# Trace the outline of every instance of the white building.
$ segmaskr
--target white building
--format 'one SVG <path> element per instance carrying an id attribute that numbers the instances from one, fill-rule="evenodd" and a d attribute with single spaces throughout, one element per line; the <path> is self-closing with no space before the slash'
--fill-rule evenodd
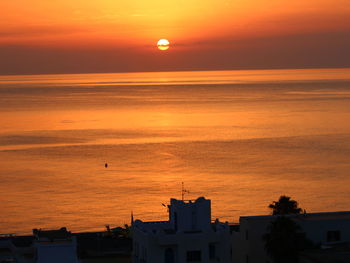
<path id="1" fill-rule="evenodd" d="M 34 237 L 35 235 L 34 247 L 36 247 L 36 263 L 79 263 L 77 255 L 77 246 L 76 237 L 72 236 L 70 232 L 68 232 L 66 228 L 62 228 L 58 230 L 52 230 L 46 231 L 34 229 L 33 231 Z"/>
<path id="2" fill-rule="evenodd" d="M 288 217 L 294 220 L 299 225 L 306 236 L 309 239 L 315 244 L 323 245 L 323 247 L 337 244 L 338 243 L 350 243 L 350 212 L 328 212 L 326 213 L 311 213 L 296 215 L 288 215 Z M 232 262 L 237 263 L 263 263 L 272 262 L 269 258 L 265 250 L 265 244 L 262 237 L 267 231 L 268 225 L 278 216 L 273 216 L 249 216 L 240 218 L 240 225 L 237 231 L 232 232 L 232 251 L 233 257 Z"/>
<path id="3" fill-rule="evenodd" d="M 220 262 L 231 262 L 230 243 L 230 233 L 228 223 L 222 223 L 217 220 L 211 223 L 211 201 L 201 197 L 194 201 L 184 201 L 172 199 L 169 207 L 169 221 L 145 222 L 137 220 L 133 223 L 133 263 L 174 263 L 197 262 L 207 263 Z"/>

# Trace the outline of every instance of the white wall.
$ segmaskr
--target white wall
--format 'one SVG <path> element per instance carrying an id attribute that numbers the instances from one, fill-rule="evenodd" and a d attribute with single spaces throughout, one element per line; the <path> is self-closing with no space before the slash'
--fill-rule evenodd
<path id="1" fill-rule="evenodd" d="M 177 226 L 178 230 L 183 231 L 205 230 L 210 228 L 211 220 L 211 201 L 203 198 L 199 198 L 194 202 L 189 203 L 187 202 L 185 203 L 182 201 L 174 199 L 171 199 L 171 203 L 169 211 L 170 215 L 170 222 L 174 229 L 176 225 L 175 221 L 177 221 Z"/>
<path id="2" fill-rule="evenodd" d="M 41 243 L 41 242 L 34 243 L 37 248 L 37 263 L 78 263 L 75 238 L 73 236 L 73 238 L 72 242 L 64 242 L 60 243 L 56 241 L 52 242 L 52 244 L 51 245 L 50 242 Z"/>

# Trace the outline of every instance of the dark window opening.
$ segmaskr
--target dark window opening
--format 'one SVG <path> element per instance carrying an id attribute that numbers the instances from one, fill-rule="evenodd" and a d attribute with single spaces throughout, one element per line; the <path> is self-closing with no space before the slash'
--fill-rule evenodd
<path id="1" fill-rule="evenodd" d="M 165 263 L 175 263 L 175 259 L 174 252 L 172 248 L 167 248 L 165 251 Z"/>
<path id="2" fill-rule="evenodd" d="M 194 262 L 201 261 L 201 251 L 187 251 L 187 262 Z"/>
<path id="3" fill-rule="evenodd" d="M 340 231 L 328 231 L 327 234 L 327 242 L 336 242 L 341 240 Z"/>
<path id="4" fill-rule="evenodd" d="M 215 244 L 209 244 L 209 258 L 211 259 L 215 259 L 216 257 L 216 249 Z"/>
<path id="5" fill-rule="evenodd" d="M 192 212 L 192 227 L 191 225 L 192 229 L 193 230 L 194 230 L 196 225 L 196 213 L 194 209 Z"/>
<path id="6" fill-rule="evenodd" d="M 178 221 L 177 214 L 175 211 L 174 216 L 175 225 L 174 228 L 175 226 L 175 231 L 179 230 L 178 229 Z"/>

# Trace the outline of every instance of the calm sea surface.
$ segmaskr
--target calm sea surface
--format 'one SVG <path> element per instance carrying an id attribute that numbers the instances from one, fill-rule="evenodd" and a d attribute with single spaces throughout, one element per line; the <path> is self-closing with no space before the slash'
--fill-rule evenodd
<path id="1" fill-rule="evenodd" d="M 212 217 L 226 221 L 238 221 L 239 216 L 269 213 L 267 205 L 284 193 L 299 201 L 301 207 L 310 212 L 350 210 L 350 69 L 236 71 L 151 73 L 22 76 L 0 76 L 0 233 L 29 233 L 32 228 L 56 228 L 65 226 L 74 231 L 102 230 L 107 223 L 113 226 L 129 223 L 131 210 L 141 220 L 161 220 L 167 218 L 167 212 L 161 203 L 168 203 L 171 197 L 181 198 L 181 181 L 190 192 L 185 199 L 192 199 L 202 196 L 212 199 Z"/>

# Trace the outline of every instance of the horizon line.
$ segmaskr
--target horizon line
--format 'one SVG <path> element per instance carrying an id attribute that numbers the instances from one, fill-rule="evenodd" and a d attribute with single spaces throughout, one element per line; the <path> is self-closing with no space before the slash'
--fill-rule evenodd
<path id="1" fill-rule="evenodd" d="M 330 67 L 325 67 L 321 66 L 319 67 L 315 66 L 309 67 L 265 67 L 260 67 L 262 68 L 257 67 L 237 68 L 215 69 L 189 69 L 169 70 L 147 71 L 122 71 L 92 72 L 82 72 L 76 73 L 78 72 L 70 73 L 66 72 L 56 73 L 38 73 L 32 74 L 28 73 L 18 74 L 1 74 L 0 72 L 0 77 L 12 76 L 38 76 L 61 75 L 76 75 L 99 74 L 117 74 L 150 73 L 161 73 L 184 72 L 207 72 L 230 71 L 268 71 L 272 70 L 276 71 L 291 70 L 325 70 L 350 69 L 350 66 Z"/>

